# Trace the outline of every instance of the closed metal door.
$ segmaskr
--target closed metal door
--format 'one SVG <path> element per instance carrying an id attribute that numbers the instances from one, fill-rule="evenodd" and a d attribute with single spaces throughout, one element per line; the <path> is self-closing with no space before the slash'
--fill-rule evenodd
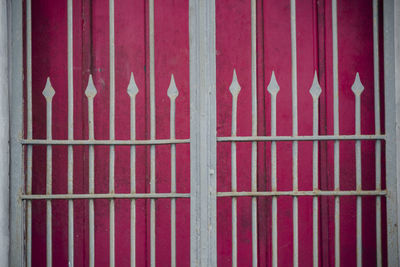
<path id="1" fill-rule="evenodd" d="M 25 0 L 12 2 L 13 21 L 14 65 L 12 102 L 11 231 L 12 236 L 11 261 L 13 266 L 321 266 L 397 266 L 397 229 L 396 164 L 394 160 L 395 129 L 391 112 L 394 102 L 387 57 L 392 52 L 386 42 L 394 33 L 389 26 L 391 1 L 255 1 L 153 1 Z"/>

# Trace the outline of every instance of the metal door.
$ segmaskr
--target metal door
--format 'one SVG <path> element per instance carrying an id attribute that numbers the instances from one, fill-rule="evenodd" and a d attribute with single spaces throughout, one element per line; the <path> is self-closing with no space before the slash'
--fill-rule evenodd
<path id="1" fill-rule="evenodd" d="M 397 266 L 397 228 L 396 165 L 393 158 L 394 125 L 390 111 L 394 105 L 387 57 L 391 52 L 387 39 L 392 37 L 390 1 L 256 1 L 154 1 L 12 0 L 14 52 L 12 106 L 11 262 L 13 266 L 327 266 Z"/>

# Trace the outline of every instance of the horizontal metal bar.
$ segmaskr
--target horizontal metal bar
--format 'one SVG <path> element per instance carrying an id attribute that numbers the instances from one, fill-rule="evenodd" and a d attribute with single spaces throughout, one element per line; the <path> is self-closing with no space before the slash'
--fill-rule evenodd
<path id="1" fill-rule="evenodd" d="M 314 191 L 281 191 L 247 192 L 217 192 L 217 197 L 238 197 L 259 196 L 383 196 L 387 195 L 387 190 L 379 190 L 357 191 L 326 191 L 316 190 Z"/>
<path id="2" fill-rule="evenodd" d="M 37 194 L 33 195 L 21 195 L 21 200 L 35 200 L 62 199 L 119 199 L 146 199 L 169 198 L 189 198 L 191 194 L 187 193 L 144 193 L 122 194 L 112 194 L 106 193 L 108 194 L 55 194 L 41 195 Z"/>
<path id="3" fill-rule="evenodd" d="M 144 140 L 57 140 L 35 139 L 20 139 L 21 144 L 26 145 L 154 145 L 175 144 L 179 144 L 190 143 L 190 139 L 166 139 Z"/>
<path id="4" fill-rule="evenodd" d="M 385 140 L 387 136 L 383 135 L 320 135 L 316 136 L 241 136 L 233 137 L 229 136 L 223 137 L 217 137 L 217 142 L 249 142 L 254 141 L 258 142 L 271 141 L 318 141 L 341 140 Z"/>

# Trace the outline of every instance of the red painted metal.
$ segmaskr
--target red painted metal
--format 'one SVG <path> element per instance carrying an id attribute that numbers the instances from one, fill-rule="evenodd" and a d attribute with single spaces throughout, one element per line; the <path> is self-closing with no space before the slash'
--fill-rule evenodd
<path id="1" fill-rule="evenodd" d="M 84 94 L 89 74 L 93 76 L 98 93 L 94 101 L 95 139 L 107 139 L 109 130 L 109 47 L 108 0 L 90 1 L 74 0 L 74 139 L 88 139 L 87 112 L 87 100 Z M 53 138 L 67 140 L 67 16 L 66 1 L 34 0 L 32 6 L 33 104 L 33 138 L 45 138 L 45 101 L 41 93 L 49 75 L 56 92 L 53 101 Z M 180 93 L 176 103 L 176 138 L 189 138 L 189 56 L 188 1 L 155 0 L 155 13 L 156 138 L 169 138 L 169 100 L 166 93 L 172 73 Z M 238 103 L 238 135 L 251 135 L 251 41 L 250 2 L 220 0 L 216 2 L 217 74 L 217 136 L 229 136 L 231 129 L 231 96 L 228 89 L 235 67 L 241 88 Z M 129 98 L 126 91 L 131 71 L 134 73 L 139 92 L 136 98 L 137 139 L 149 139 L 149 100 L 148 1 L 129 1 L 115 0 L 116 110 L 116 139 L 129 139 Z M 297 1 L 298 106 L 300 135 L 312 135 L 312 99 L 309 93 L 314 71 L 317 70 L 323 91 L 320 102 L 320 134 L 333 134 L 331 1 Z M 266 89 L 273 69 L 281 89 L 277 98 L 277 135 L 288 135 L 292 134 L 290 11 L 290 2 L 277 0 L 257 1 L 257 33 L 258 135 L 270 135 L 270 97 Z M 365 88 L 361 98 L 362 130 L 363 134 L 374 134 L 373 87 L 372 4 L 357 0 L 353 1 L 338 1 L 338 18 L 340 134 L 354 134 L 354 96 L 350 88 L 358 71 Z M 343 197 L 341 204 L 341 266 L 356 266 L 355 197 Z M 278 248 L 279 266 L 291 266 L 293 262 L 292 251 L 292 202 L 290 197 L 279 197 L 278 202 Z M 53 266 L 68 266 L 67 200 L 53 201 Z M 323 197 L 320 202 L 320 263 L 324 266 L 334 266 L 334 250 L 333 197 Z M 158 200 L 156 207 L 156 266 L 170 266 L 170 200 Z M 217 200 L 218 266 L 231 266 L 231 203 L 229 197 Z M 107 200 L 95 200 L 95 262 L 97 266 L 107 266 L 109 259 L 109 209 Z M 258 266 L 271 266 L 271 203 L 269 197 L 260 197 L 258 201 Z M 130 209 L 128 200 L 116 200 L 116 266 L 129 266 Z M 299 266 L 312 266 L 312 198 L 299 198 Z M 238 266 L 251 266 L 251 198 L 239 198 L 238 203 Z M 75 200 L 75 266 L 88 266 L 88 206 L 86 200 Z M 178 199 L 177 204 L 177 266 L 188 266 L 190 262 L 190 212 L 188 199 Z M 44 266 L 46 261 L 46 210 L 44 201 L 33 201 L 33 237 L 32 266 Z M 137 266 L 149 266 L 149 200 L 137 200 L 136 259 Z M 374 198 L 366 196 L 363 200 L 363 266 L 375 266 L 375 211 Z M 53 193 L 67 193 L 67 146 L 54 146 L 53 151 Z M 290 142 L 280 142 L 278 146 L 278 190 L 292 190 L 292 155 Z M 353 140 L 341 143 L 341 185 L 342 190 L 355 188 L 355 153 Z M 74 149 L 74 193 L 88 193 L 88 148 L 77 145 Z M 128 193 L 130 189 L 129 173 L 129 147 L 116 147 L 115 181 L 117 193 Z M 251 179 L 251 143 L 239 143 L 237 147 L 238 167 L 238 190 L 250 191 Z M 312 142 L 301 142 L 299 146 L 299 190 L 312 190 Z M 170 192 L 170 147 L 163 145 L 156 148 L 157 192 Z M 333 189 L 333 142 L 320 142 L 320 186 L 325 189 Z M 95 193 L 108 193 L 108 147 L 100 146 L 95 148 Z M 190 193 L 189 144 L 177 145 L 177 192 Z M 218 160 L 218 191 L 230 191 L 230 144 L 222 143 L 217 146 Z M 258 190 L 270 190 L 270 143 L 258 143 Z M 45 193 L 45 147 L 38 146 L 33 149 L 33 193 Z M 362 144 L 363 189 L 374 189 L 374 143 L 365 140 Z M 137 147 L 137 192 L 149 192 L 149 148 Z"/>

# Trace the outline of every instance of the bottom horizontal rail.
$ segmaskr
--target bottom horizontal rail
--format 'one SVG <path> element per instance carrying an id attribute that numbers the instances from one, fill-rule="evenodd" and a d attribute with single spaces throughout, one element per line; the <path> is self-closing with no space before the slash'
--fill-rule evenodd
<path id="1" fill-rule="evenodd" d="M 43 200 L 60 199 L 58 200 L 66 199 L 70 200 L 77 199 L 146 199 L 169 198 L 173 199 L 180 198 L 190 198 L 190 193 L 136 193 L 132 194 L 55 194 L 41 195 L 37 194 L 27 195 L 28 194 L 21 195 L 21 200 Z M 283 191 L 245 192 L 217 192 L 217 197 L 240 197 L 285 196 L 383 196 L 387 195 L 387 190 L 374 190 L 352 191 L 334 191 L 316 190 L 314 191 Z"/>
<path id="2" fill-rule="evenodd" d="M 21 200 L 37 200 L 60 199 L 58 200 L 66 199 L 70 200 L 77 199 L 145 199 L 168 198 L 189 198 L 191 194 L 185 193 L 136 193 L 134 194 L 57 194 L 41 195 L 37 194 L 27 195 L 28 194 L 21 195 Z"/>

